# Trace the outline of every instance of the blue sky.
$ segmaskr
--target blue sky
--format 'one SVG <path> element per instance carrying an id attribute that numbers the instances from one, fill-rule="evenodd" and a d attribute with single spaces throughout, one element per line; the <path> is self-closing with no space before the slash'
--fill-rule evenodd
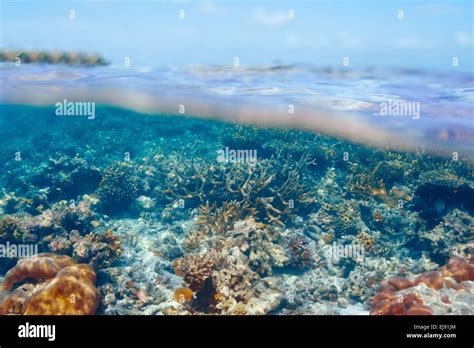
<path id="1" fill-rule="evenodd" d="M 4 48 L 27 49 L 74 50 L 100 53 L 115 64 L 122 64 L 124 57 L 129 57 L 133 66 L 154 68 L 202 64 L 232 65 L 234 57 L 239 57 L 241 65 L 269 65 L 278 61 L 285 64 L 306 63 L 316 66 L 341 67 L 343 57 L 349 57 L 351 67 L 395 67 L 452 70 L 452 58 L 457 56 L 459 63 L 458 70 L 473 71 L 473 1 L 415 1 L 363 0 L 328 1 L 254 1 L 238 0 L 216 1 L 151 1 L 147 0 L 129 1 L 49 1 L 39 0 L 23 1 L 1 0 L 0 45 Z M 75 10 L 75 19 L 70 19 L 70 10 Z M 184 19 L 179 18 L 180 10 L 184 10 Z M 399 18 L 399 10 L 403 11 L 403 19 Z M 290 18 L 289 11 L 293 11 L 294 19 Z"/>

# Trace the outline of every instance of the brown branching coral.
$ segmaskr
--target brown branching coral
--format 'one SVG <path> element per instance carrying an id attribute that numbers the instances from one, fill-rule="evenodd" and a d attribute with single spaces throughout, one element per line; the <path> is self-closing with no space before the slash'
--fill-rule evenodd
<path id="1" fill-rule="evenodd" d="M 303 270 L 309 268 L 315 264 L 315 258 L 312 250 L 309 246 L 309 241 L 302 237 L 297 236 L 289 239 L 287 247 L 289 258 L 289 266 L 295 268 L 299 270 Z"/>
<path id="2" fill-rule="evenodd" d="M 376 246 L 376 242 L 374 238 L 371 235 L 364 231 L 361 231 L 357 236 L 357 238 L 360 243 L 364 248 L 364 250 L 368 252 L 372 252 L 374 250 Z"/>
<path id="3" fill-rule="evenodd" d="M 207 201 L 207 204 L 200 207 L 200 213 L 197 217 L 198 233 L 202 235 L 222 235 L 234 228 L 234 224 L 238 221 L 243 219 L 247 216 L 254 216 L 256 213 L 255 209 L 247 207 L 242 207 L 241 203 L 234 201 L 229 202 L 224 202 L 221 207 L 217 208 L 215 204 L 211 207 Z"/>
<path id="4" fill-rule="evenodd" d="M 209 313 L 213 313 L 217 311 L 216 306 L 218 302 L 218 292 L 216 288 L 217 276 L 220 270 L 224 268 L 228 264 L 228 260 L 216 252 L 212 251 L 202 255 L 196 254 L 192 254 L 174 261 L 173 267 L 177 275 L 182 276 L 189 289 L 194 293 L 194 297 L 190 304 L 191 308 L 200 312 Z M 183 296 L 184 292 L 179 294 Z"/>
<path id="5" fill-rule="evenodd" d="M 90 233 L 84 238 L 83 238 L 88 257 L 86 259 L 91 267 L 95 268 L 110 265 L 111 262 L 119 257 L 121 253 L 121 243 L 118 235 L 114 234 L 113 230 L 109 229 L 101 233 Z M 80 248 L 79 241 L 74 244 L 75 255 L 78 255 Z"/>
<path id="6" fill-rule="evenodd" d="M 204 314 L 265 314 L 277 307 L 281 298 L 281 292 L 272 287 L 269 282 L 259 282 L 260 277 L 248 268 L 248 259 L 235 247 L 229 254 L 222 254 L 212 251 L 202 254 L 191 254 L 174 261 L 174 269 L 176 274 L 182 277 L 186 284 L 187 288 L 178 288 L 175 293 L 175 299 L 181 306 L 177 309 L 169 309 L 164 313 L 173 314 L 183 313 Z"/>
<path id="7" fill-rule="evenodd" d="M 165 183 L 159 194 L 172 204 L 184 199 L 189 206 L 196 206 L 208 202 L 212 206 L 221 207 L 224 202 L 234 202 L 247 211 L 248 215 L 252 214 L 268 222 L 274 222 L 282 225 L 284 221 L 292 218 L 292 211 L 304 207 L 313 202 L 308 193 L 309 189 L 303 179 L 303 173 L 312 161 L 306 156 L 302 156 L 299 161 L 276 159 L 266 159 L 257 161 L 253 164 L 217 162 L 209 164 L 204 161 L 188 160 L 179 161 L 175 158 L 161 164 L 160 171 Z"/>
<path id="8" fill-rule="evenodd" d="M 25 279 L 33 279 L 39 282 L 35 284 L 27 283 L 22 285 L 8 294 L 0 304 L 0 314 L 48 315 L 87 315 L 94 314 L 99 303 L 100 295 L 95 286 L 95 274 L 89 266 L 84 264 L 76 264 L 70 257 L 51 254 L 41 254 L 36 257 L 20 260 L 17 265 L 8 272 L 2 285 L 2 290 L 6 292 L 10 291 L 13 285 Z"/>
<path id="9" fill-rule="evenodd" d="M 373 198 L 375 198 L 383 201 L 387 199 L 387 195 L 394 183 L 402 181 L 404 178 L 404 173 L 407 168 L 403 163 L 398 160 L 391 161 L 378 161 L 376 165 L 372 168 L 365 166 L 354 166 L 349 169 L 353 172 L 349 177 L 349 191 L 356 197 L 366 200 Z"/>
<path id="10" fill-rule="evenodd" d="M 0 241 L 3 240 L 22 240 L 23 238 L 23 232 L 15 218 L 11 216 L 6 216 L 0 220 Z"/>
<path id="11" fill-rule="evenodd" d="M 324 203 L 315 215 L 315 221 L 320 229 L 337 236 L 348 234 L 356 234 L 360 228 L 361 221 L 360 216 L 360 208 L 355 200 L 343 200 L 343 201 L 331 203 Z"/>
<path id="12" fill-rule="evenodd" d="M 201 290 L 204 285 L 205 280 L 213 275 L 214 272 L 223 268 L 226 264 L 226 259 L 221 256 L 217 251 L 211 251 L 202 255 L 200 254 L 191 254 L 175 260 L 173 264 L 173 268 L 176 274 L 182 277 L 192 291 L 197 292 Z"/>

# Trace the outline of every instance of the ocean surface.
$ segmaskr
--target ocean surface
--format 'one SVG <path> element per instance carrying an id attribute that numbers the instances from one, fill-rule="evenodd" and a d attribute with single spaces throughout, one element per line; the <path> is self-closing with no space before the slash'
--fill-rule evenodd
<path id="1" fill-rule="evenodd" d="M 187 69 L 136 70 L 113 67 L 84 68 L 55 65 L 1 65 L 0 104 L 0 277 L 4 277 L 0 303 L 0 314 L 336 314 L 474 314 L 473 244 L 474 240 L 474 185 L 473 181 L 474 129 L 473 115 L 474 81 L 473 74 L 369 69 L 363 71 L 323 69 L 303 65 L 259 67 L 191 67 Z M 95 280 L 78 285 L 84 307 L 55 306 L 58 297 L 48 294 L 65 268 L 88 264 Z M 26 245 L 38 258 L 18 253 Z"/>

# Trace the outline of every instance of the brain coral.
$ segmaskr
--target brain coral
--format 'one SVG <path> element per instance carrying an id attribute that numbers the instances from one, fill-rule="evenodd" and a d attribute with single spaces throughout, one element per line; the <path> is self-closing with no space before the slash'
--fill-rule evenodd
<path id="1" fill-rule="evenodd" d="M 99 303 L 100 295 L 95 286 L 95 274 L 89 266 L 84 264 L 76 264 L 70 257 L 51 254 L 41 254 L 36 257 L 20 260 L 17 265 L 8 272 L 2 285 L 2 291 L 8 293 L 0 304 L 0 314 L 48 315 L 89 315 L 94 314 Z M 13 285 L 25 279 L 33 279 L 40 282 L 36 284 L 26 283 L 9 293 Z"/>

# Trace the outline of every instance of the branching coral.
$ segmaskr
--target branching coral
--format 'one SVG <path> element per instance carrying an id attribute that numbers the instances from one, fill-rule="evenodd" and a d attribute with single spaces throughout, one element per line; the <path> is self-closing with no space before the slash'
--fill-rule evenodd
<path id="1" fill-rule="evenodd" d="M 228 231 L 233 229 L 236 222 L 243 219 L 247 216 L 254 216 L 256 213 L 255 209 L 244 207 L 237 201 L 232 201 L 230 202 L 224 202 L 222 207 L 216 208 L 215 203 L 211 208 L 208 203 L 200 207 L 200 215 L 197 216 L 197 224 L 198 226 L 197 231 L 200 235 L 204 235 L 208 236 L 213 235 L 223 235 Z"/>
<path id="2" fill-rule="evenodd" d="M 10 216 L 6 216 L 0 220 L 0 241 L 4 241 L 8 240 L 13 241 L 23 240 L 23 236 L 24 232 L 19 226 L 18 222 L 14 217 Z"/>
<path id="3" fill-rule="evenodd" d="M 196 247 L 204 245 L 221 251 L 226 251 L 236 247 L 248 258 L 250 268 L 254 271 L 262 275 L 267 275 L 272 274 L 272 267 L 284 267 L 288 262 L 288 257 L 286 253 L 284 237 L 281 228 L 256 222 L 252 217 L 246 219 L 236 221 L 231 224 L 217 230 L 213 230 L 213 224 L 203 230 L 209 234 L 202 233 L 202 226 L 196 231 L 190 233 L 185 241 L 185 245 L 189 247 L 196 239 L 200 239 L 200 243 Z"/>
<path id="4" fill-rule="evenodd" d="M 385 201 L 390 190 L 395 183 L 400 183 L 404 180 L 405 172 L 408 168 L 407 164 L 398 160 L 388 161 L 384 161 L 373 161 L 377 164 L 373 167 L 369 166 L 354 166 L 349 169 L 352 173 L 349 177 L 349 192 L 356 197 L 366 200 L 374 199 Z"/>
<path id="5" fill-rule="evenodd" d="M 399 161 L 379 161 L 375 167 L 372 172 L 372 177 L 378 182 L 382 181 L 385 187 L 390 188 L 396 182 L 400 182 L 404 177 L 404 163 Z"/>
<path id="6" fill-rule="evenodd" d="M 314 217 L 315 224 L 322 230 L 332 234 L 337 237 L 347 234 L 355 234 L 363 227 L 363 223 L 360 217 L 360 211 L 359 206 L 355 200 L 343 200 L 342 201 L 330 203 L 324 203 Z"/>
<path id="7" fill-rule="evenodd" d="M 228 260 L 216 252 L 212 251 L 202 255 L 196 254 L 192 254 L 182 258 L 176 259 L 173 264 L 174 271 L 177 275 L 182 276 L 189 289 L 195 293 L 194 298 L 189 305 L 195 310 L 206 313 L 213 313 L 217 311 L 216 306 L 218 302 L 218 292 L 216 288 L 217 274 L 227 265 Z"/>
<path id="8" fill-rule="evenodd" d="M 290 238 L 287 245 L 287 249 L 289 258 L 289 266 L 295 268 L 299 270 L 303 270 L 313 266 L 315 262 L 315 258 L 312 250 L 309 245 L 309 241 L 305 238 L 296 236 Z"/>
<path id="9" fill-rule="evenodd" d="M 174 261 L 174 267 L 176 274 L 183 277 L 188 288 L 178 288 L 175 293 L 175 298 L 182 307 L 177 311 L 169 310 L 168 313 L 195 313 L 246 314 L 264 314 L 277 307 L 281 298 L 281 292 L 276 290 L 269 282 L 259 282 L 260 277 L 248 268 L 248 259 L 236 247 L 227 254 L 220 254 L 215 251 L 211 251 L 204 254 L 191 254 Z"/>
<path id="10" fill-rule="evenodd" d="M 92 233 L 83 236 L 74 230 L 70 233 L 57 236 L 53 236 L 44 240 L 49 241 L 48 248 L 52 251 L 58 253 L 71 255 L 76 262 L 87 263 L 94 269 L 106 267 L 114 260 L 120 256 L 121 252 L 121 244 L 119 236 L 109 229 L 105 231 Z"/>
<path id="11" fill-rule="evenodd" d="M 2 287 L 3 292 L 9 292 L 13 285 L 25 279 L 32 279 L 40 281 L 36 284 L 30 283 L 24 284 L 8 294 L 0 305 L 0 314 L 48 315 L 87 315 L 94 314 L 99 303 L 100 297 L 99 293 L 95 286 L 95 274 L 89 266 L 82 264 L 76 264 L 70 257 L 51 254 L 41 254 L 36 257 L 20 260 L 17 265 L 6 274 Z"/>
<path id="12" fill-rule="evenodd" d="M 236 202 L 242 209 L 246 209 L 248 214 L 253 214 L 266 221 L 281 224 L 292 217 L 292 212 L 302 208 L 313 202 L 308 193 L 309 189 L 303 178 L 303 174 L 308 164 L 313 163 L 305 155 L 299 161 L 268 159 L 259 160 L 253 165 L 238 163 L 216 162 L 208 165 L 205 161 L 187 160 L 180 161 L 175 158 L 161 164 L 160 172 L 162 173 L 165 185 L 159 190 L 159 194 L 173 204 L 180 200 L 185 200 L 187 206 L 195 206 L 207 202 L 211 205 L 222 206 L 224 202 Z"/>

